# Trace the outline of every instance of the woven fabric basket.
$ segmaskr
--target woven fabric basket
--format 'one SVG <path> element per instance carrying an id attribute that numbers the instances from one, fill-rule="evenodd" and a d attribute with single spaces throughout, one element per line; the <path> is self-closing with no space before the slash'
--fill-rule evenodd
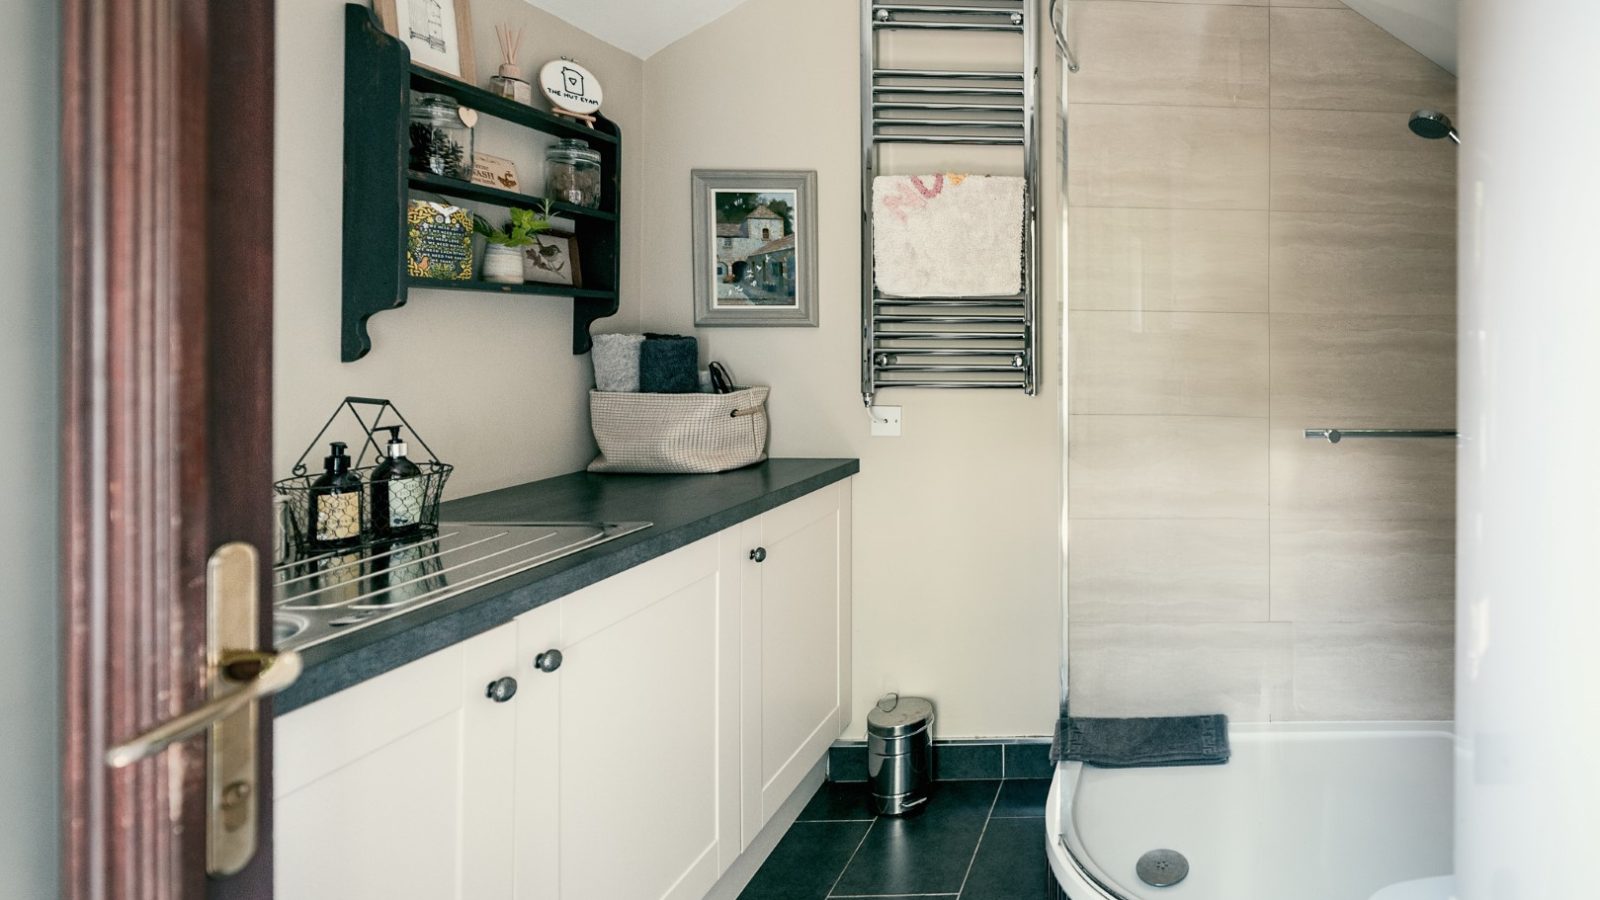
<path id="1" fill-rule="evenodd" d="M 601 455 L 588 466 L 588 471 L 610 473 L 715 473 L 743 467 L 765 460 L 769 423 L 766 404 L 770 388 L 759 385 L 724 394 L 689 393 L 681 394 L 624 393 L 591 391 L 591 424 Z"/>

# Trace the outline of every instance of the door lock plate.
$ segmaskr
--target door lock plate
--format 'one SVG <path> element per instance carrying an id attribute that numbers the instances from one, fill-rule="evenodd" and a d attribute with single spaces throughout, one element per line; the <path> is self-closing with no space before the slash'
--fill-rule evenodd
<path id="1" fill-rule="evenodd" d="M 218 877 L 236 874 L 247 865 L 256 852 L 259 795 L 257 749 L 260 704 L 251 703 L 215 722 L 208 731 L 207 873 Z M 236 541 L 217 548 L 207 563 L 209 695 L 213 698 L 237 687 L 229 675 L 231 666 L 240 659 L 256 656 L 259 637 L 258 559 L 254 546 Z"/>

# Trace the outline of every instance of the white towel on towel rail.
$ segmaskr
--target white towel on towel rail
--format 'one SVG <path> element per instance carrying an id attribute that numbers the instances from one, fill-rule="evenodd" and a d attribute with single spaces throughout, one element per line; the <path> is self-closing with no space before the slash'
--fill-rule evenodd
<path id="1" fill-rule="evenodd" d="M 878 176 L 873 183 L 874 278 L 879 294 L 900 297 L 984 297 L 1016 295 L 1021 291 L 1022 277 L 1024 179 L 1016 177 L 950 174 L 911 176 Z"/>

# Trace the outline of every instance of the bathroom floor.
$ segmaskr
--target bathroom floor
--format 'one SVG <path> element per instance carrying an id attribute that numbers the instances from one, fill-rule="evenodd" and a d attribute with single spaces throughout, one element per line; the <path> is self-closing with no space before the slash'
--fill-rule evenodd
<path id="1" fill-rule="evenodd" d="M 935 781 L 931 800 L 921 814 L 904 818 L 874 816 L 865 783 L 824 783 L 741 895 L 741 900 L 824 900 L 830 898 L 918 897 L 969 900 L 1028 900 L 1047 896 L 1044 811 L 1049 779 Z"/>

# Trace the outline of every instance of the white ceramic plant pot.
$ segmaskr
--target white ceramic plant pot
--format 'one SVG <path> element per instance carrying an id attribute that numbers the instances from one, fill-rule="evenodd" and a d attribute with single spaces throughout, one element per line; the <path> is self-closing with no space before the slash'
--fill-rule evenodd
<path id="1" fill-rule="evenodd" d="M 518 284 L 524 283 L 523 262 L 523 250 L 492 243 L 487 246 L 483 262 L 483 280 L 499 283 Z"/>

